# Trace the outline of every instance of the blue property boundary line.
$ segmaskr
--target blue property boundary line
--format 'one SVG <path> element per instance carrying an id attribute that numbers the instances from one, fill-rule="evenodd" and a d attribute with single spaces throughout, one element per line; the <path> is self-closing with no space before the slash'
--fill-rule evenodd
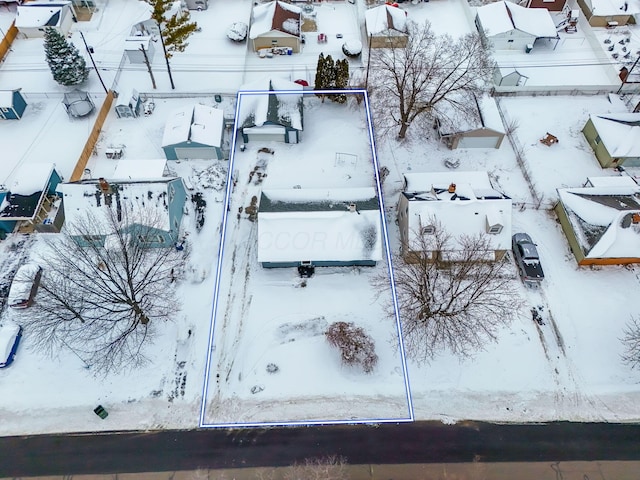
<path id="1" fill-rule="evenodd" d="M 315 90 L 311 91 L 297 90 L 267 91 L 240 91 L 237 95 L 235 114 L 235 119 L 226 184 L 224 206 L 219 242 L 213 301 L 211 312 L 208 346 L 202 392 L 199 420 L 199 428 L 233 428 L 254 427 L 293 426 L 388 423 L 411 422 L 415 420 L 401 323 L 396 292 L 388 231 L 385 216 L 385 207 L 379 173 L 379 166 L 373 129 L 372 119 L 367 91 L 362 89 L 351 90 Z M 409 416 L 405 418 L 393 418 L 381 419 L 377 418 L 350 420 L 320 420 L 277 422 L 262 422 L 209 424 L 205 422 L 207 396 L 211 374 L 211 361 L 214 348 L 214 337 L 216 321 L 216 316 L 219 300 L 226 231 L 232 188 L 240 104 L 244 95 L 264 95 L 267 94 L 294 94 L 298 95 L 337 94 L 359 94 L 363 95 L 368 128 L 377 194 L 379 199 L 382 230 L 395 318 L 405 387 L 405 393 Z"/>

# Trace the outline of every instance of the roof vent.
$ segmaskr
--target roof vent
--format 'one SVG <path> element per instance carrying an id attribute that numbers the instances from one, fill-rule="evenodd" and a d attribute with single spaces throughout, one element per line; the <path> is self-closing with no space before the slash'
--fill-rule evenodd
<path id="1" fill-rule="evenodd" d="M 448 188 L 448 193 L 455 193 L 456 189 L 456 185 L 455 183 L 451 183 Z"/>
<path id="2" fill-rule="evenodd" d="M 355 203 L 350 203 L 348 207 L 349 212 L 353 212 L 351 213 L 357 212 L 357 208 Z"/>

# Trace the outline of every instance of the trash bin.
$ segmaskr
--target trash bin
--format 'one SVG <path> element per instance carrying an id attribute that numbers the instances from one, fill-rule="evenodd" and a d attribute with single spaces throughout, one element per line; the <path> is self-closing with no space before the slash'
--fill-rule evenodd
<path id="1" fill-rule="evenodd" d="M 533 48 L 533 44 L 527 44 L 525 49 L 525 53 L 529 53 L 531 52 Z"/>
<path id="2" fill-rule="evenodd" d="M 94 413 L 100 417 L 101 419 L 105 419 L 108 415 L 108 413 L 104 408 L 102 405 L 98 405 L 94 410 Z"/>

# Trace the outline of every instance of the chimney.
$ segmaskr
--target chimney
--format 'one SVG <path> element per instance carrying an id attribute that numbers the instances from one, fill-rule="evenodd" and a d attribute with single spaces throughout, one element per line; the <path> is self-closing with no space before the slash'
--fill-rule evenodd
<path id="1" fill-rule="evenodd" d="M 357 212 L 356 204 L 354 203 L 350 203 L 348 208 L 350 213 L 351 211 L 352 213 Z"/>
<path id="2" fill-rule="evenodd" d="M 101 177 L 98 181 L 99 182 L 99 186 L 101 193 L 106 194 L 112 193 L 111 192 L 111 188 L 109 183 L 107 182 L 105 178 Z"/>
<path id="3" fill-rule="evenodd" d="M 448 188 L 448 193 L 455 193 L 456 189 L 456 185 L 455 183 L 451 183 Z"/>
<path id="4" fill-rule="evenodd" d="M 632 216 L 632 223 L 635 224 L 640 224 L 640 213 L 633 213 Z"/>

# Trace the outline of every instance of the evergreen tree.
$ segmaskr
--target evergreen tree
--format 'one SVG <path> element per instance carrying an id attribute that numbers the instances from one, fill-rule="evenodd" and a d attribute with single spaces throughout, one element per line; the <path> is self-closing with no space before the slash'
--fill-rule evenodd
<path id="1" fill-rule="evenodd" d="M 166 57 L 171 58 L 175 52 L 183 52 L 188 45 L 187 41 L 188 37 L 198 29 L 197 22 L 190 22 L 190 13 L 184 10 L 171 14 L 171 10 L 175 4 L 175 0 L 146 0 L 152 7 L 151 17 L 158 25 L 164 42 Z"/>
<path id="2" fill-rule="evenodd" d="M 324 71 L 326 88 L 330 89 L 334 89 L 336 84 L 336 66 L 334 61 L 330 54 L 325 59 L 325 64 Z"/>
<path id="3" fill-rule="evenodd" d="M 323 53 L 321 52 L 319 55 L 317 64 L 316 71 L 314 86 L 314 90 L 323 90 L 327 88 L 324 82 L 324 78 L 325 78 L 324 74 L 325 58 Z"/>
<path id="4" fill-rule="evenodd" d="M 80 54 L 77 48 L 66 40 L 63 35 L 53 28 L 49 27 L 45 29 L 44 38 L 44 44 L 46 60 L 51 70 L 54 80 L 61 85 L 66 86 L 71 86 L 81 84 L 88 78 L 89 72 L 84 59 Z"/>
<path id="5" fill-rule="evenodd" d="M 335 65 L 335 88 L 342 90 L 347 89 L 349 81 L 349 65 L 347 59 L 338 60 Z M 347 94 L 339 94 L 331 97 L 331 100 L 338 103 L 346 103 L 347 99 Z"/>

